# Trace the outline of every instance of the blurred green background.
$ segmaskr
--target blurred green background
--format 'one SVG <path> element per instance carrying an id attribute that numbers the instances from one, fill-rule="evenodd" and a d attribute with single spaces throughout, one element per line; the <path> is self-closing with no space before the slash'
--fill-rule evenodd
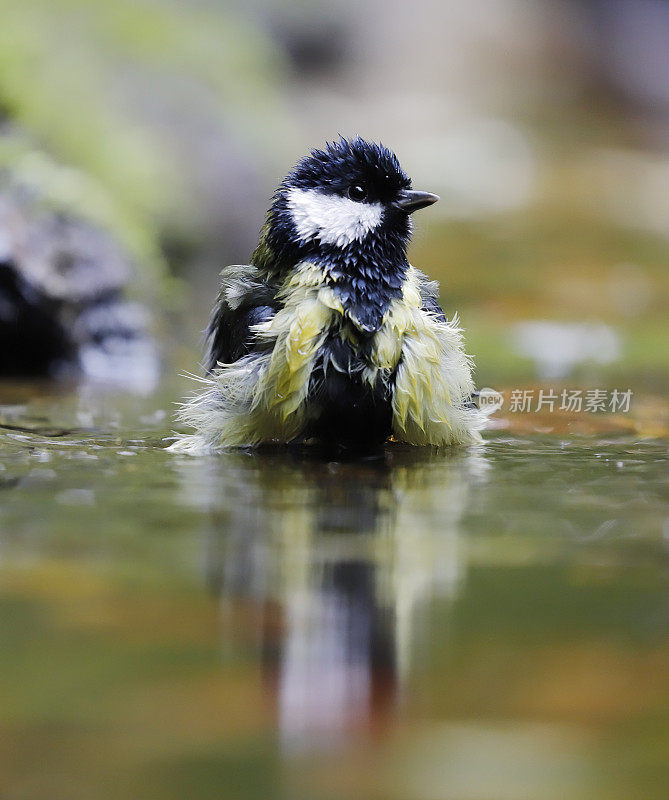
<path id="1" fill-rule="evenodd" d="M 669 351 L 664 345 L 668 286 L 669 101 L 666 77 L 667 11 L 663 2 L 480 0 L 463 8 L 456 2 L 387 3 L 178 0 L 28 0 L 2 0 L 0 39 L 0 157 L 18 181 L 38 184 L 49 198 L 111 229 L 134 257 L 143 295 L 157 297 L 159 320 L 167 309 L 188 310 L 188 325 L 176 334 L 192 348 L 215 294 L 219 267 L 249 259 L 273 188 L 298 157 L 340 132 L 379 139 L 394 148 L 417 186 L 439 192 L 443 201 L 419 219 L 412 260 L 441 282 L 444 307 L 461 313 L 482 385 L 501 385 L 545 376 L 666 389 Z M 185 367 L 193 358 L 191 349 L 176 359 Z M 518 328 L 520 321 L 539 322 L 539 328 Z M 549 320 L 560 324 L 556 330 L 540 326 Z"/>

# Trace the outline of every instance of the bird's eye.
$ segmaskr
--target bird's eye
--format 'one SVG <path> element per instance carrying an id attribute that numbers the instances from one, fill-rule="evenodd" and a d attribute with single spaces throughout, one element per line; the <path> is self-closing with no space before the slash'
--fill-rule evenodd
<path id="1" fill-rule="evenodd" d="M 367 195 L 367 191 L 363 186 L 359 185 L 353 185 L 349 187 L 348 194 L 349 198 L 355 201 L 361 201 L 365 199 Z"/>

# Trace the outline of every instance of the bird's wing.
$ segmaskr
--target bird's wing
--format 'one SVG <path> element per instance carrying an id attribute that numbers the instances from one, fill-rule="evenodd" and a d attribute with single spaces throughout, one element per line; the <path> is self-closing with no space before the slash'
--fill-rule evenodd
<path id="1" fill-rule="evenodd" d="M 418 270 L 415 271 L 419 274 L 419 285 L 422 302 L 422 310 L 431 313 L 441 322 L 447 323 L 446 315 L 438 301 L 439 293 L 439 285 L 438 281 L 431 280 L 423 273 Z M 466 402 L 467 407 L 473 408 L 478 406 L 479 391 L 473 390 L 470 397 Z"/>
<path id="2" fill-rule="evenodd" d="M 267 282 L 258 268 L 252 265 L 231 265 L 221 271 L 221 289 L 206 331 L 207 352 L 205 366 L 208 373 L 212 372 L 219 363 L 233 363 L 251 350 L 253 345 L 253 336 L 251 326 L 265 321 L 274 315 L 278 307 L 275 298 L 278 287 Z"/>
<path id="3" fill-rule="evenodd" d="M 426 275 L 417 270 L 419 273 L 419 283 L 422 302 L 422 310 L 434 315 L 440 322 L 447 322 L 446 315 L 438 301 L 439 293 L 439 284 L 437 281 L 429 280 Z M 466 401 L 467 407 L 473 408 L 478 406 L 479 391 L 473 389 L 470 399 Z"/>
<path id="4" fill-rule="evenodd" d="M 438 303 L 438 284 L 428 280 L 423 273 L 412 267 L 409 274 L 410 288 L 418 291 L 420 298 L 420 310 L 412 316 L 412 325 L 404 331 L 401 357 L 395 375 L 393 391 L 393 435 L 399 440 L 416 445 L 472 444 L 480 439 L 478 431 L 484 419 L 471 401 L 474 386 L 471 373 L 472 364 L 464 349 L 462 333 L 456 315 L 449 321 Z"/>
<path id="5" fill-rule="evenodd" d="M 415 270 L 418 275 L 419 290 L 422 302 L 422 309 L 435 315 L 440 322 L 446 322 L 446 316 L 438 301 L 439 293 L 439 283 L 428 279 L 426 275 L 418 270 Z"/>

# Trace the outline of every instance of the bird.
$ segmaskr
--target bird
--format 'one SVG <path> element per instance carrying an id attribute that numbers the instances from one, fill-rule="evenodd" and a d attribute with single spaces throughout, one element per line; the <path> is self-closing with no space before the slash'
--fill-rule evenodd
<path id="1" fill-rule="evenodd" d="M 347 449 L 375 449 L 391 441 L 417 446 L 471 445 L 480 441 L 485 415 L 477 406 L 471 359 L 466 353 L 457 314 L 448 319 L 438 302 L 439 285 L 408 262 L 407 251 L 412 231 L 412 214 L 440 200 L 437 194 L 414 189 L 394 152 L 381 143 L 342 136 L 302 158 L 277 188 L 249 265 L 231 265 L 222 270 L 220 292 L 205 333 L 207 349 L 201 390 L 182 404 L 176 418 L 194 432 L 177 434 L 170 448 L 173 452 L 196 454 L 274 443 L 315 443 Z"/>

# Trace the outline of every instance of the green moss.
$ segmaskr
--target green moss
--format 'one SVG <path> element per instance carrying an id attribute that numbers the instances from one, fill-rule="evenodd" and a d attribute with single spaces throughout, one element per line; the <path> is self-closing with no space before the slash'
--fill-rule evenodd
<path id="1" fill-rule="evenodd" d="M 155 120 L 149 124 L 142 118 L 141 97 L 151 99 L 152 88 L 192 83 L 207 96 L 208 107 L 219 125 L 234 137 L 260 145 L 263 130 L 270 121 L 276 136 L 286 127 L 277 89 L 283 67 L 268 39 L 228 9 L 148 0 L 31 0 L 25 3 L 0 0 L 0 97 L 15 134 L 0 138 L 0 165 L 11 166 L 20 178 L 39 185 L 40 191 L 55 204 L 83 214 L 117 234 L 144 270 L 148 284 L 158 282 L 171 292 L 160 244 L 168 233 L 171 241 L 188 235 L 192 219 L 189 204 L 189 176 L 181 175 L 169 135 Z M 133 102 L 130 84 L 142 86 Z"/>

